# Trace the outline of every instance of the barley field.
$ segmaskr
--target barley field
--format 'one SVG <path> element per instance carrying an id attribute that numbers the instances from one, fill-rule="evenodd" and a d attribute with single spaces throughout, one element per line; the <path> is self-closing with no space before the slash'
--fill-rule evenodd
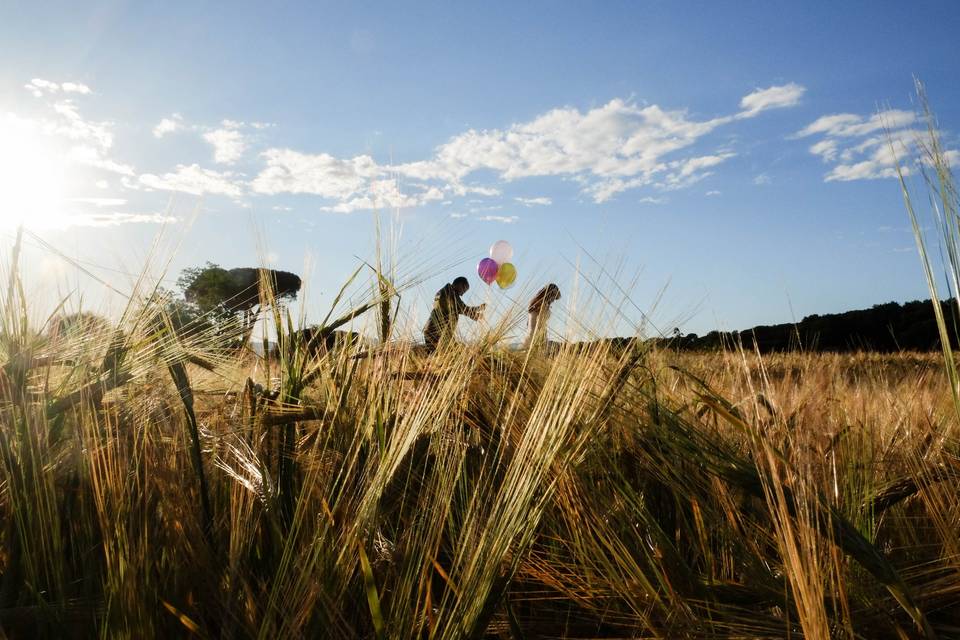
<path id="1" fill-rule="evenodd" d="M 280 330 L 280 352 L 270 359 L 221 347 L 208 336 L 177 337 L 149 304 L 130 312 L 118 327 L 86 326 L 51 337 L 10 312 L 2 336 L 2 395 L 0 399 L 0 626 L 7 637 L 516 638 L 955 637 L 960 634 L 960 463 L 955 452 L 957 420 L 941 355 L 787 354 L 760 357 L 747 350 L 698 354 L 648 350 L 641 341 L 615 348 L 605 341 L 560 345 L 555 353 L 508 351 L 488 342 L 457 346 L 429 357 L 403 342 L 314 353 Z"/>

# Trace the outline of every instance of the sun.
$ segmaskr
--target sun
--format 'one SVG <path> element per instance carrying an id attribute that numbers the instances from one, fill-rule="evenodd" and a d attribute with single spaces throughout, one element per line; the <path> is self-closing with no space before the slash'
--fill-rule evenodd
<path id="1" fill-rule="evenodd" d="M 64 194 L 68 173 L 68 164 L 65 156 L 66 150 L 60 147 L 53 136 L 45 135 L 39 123 L 9 114 L 0 114 L 0 225 L 7 228 L 21 224 L 34 229 L 56 227 L 64 218 Z"/>

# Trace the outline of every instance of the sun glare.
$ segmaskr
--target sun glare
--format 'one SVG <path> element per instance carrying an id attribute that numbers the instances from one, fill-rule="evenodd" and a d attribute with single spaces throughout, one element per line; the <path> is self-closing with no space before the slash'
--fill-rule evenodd
<path id="1" fill-rule="evenodd" d="M 67 164 L 64 157 L 64 150 L 59 148 L 51 137 L 43 134 L 35 123 L 9 115 L 0 115 L 0 226 L 9 227 L 21 224 L 34 228 L 45 228 L 58 225 L 64 217 L 64 189 L 67 176 Z"/>

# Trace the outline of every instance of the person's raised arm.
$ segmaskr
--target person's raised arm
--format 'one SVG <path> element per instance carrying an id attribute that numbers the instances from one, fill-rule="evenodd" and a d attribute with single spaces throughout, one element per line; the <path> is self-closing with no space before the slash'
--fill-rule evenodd
<path id="1" fill-rule="evenodd" d="M 486 306 L 486 303 L 476 306 L 470 306 L 465 303 L 459 294 L 455 294 L 453 303 L 455 311 L 459 314 L 465 315 L 474 320 L 478 320 L 482 316 Z"/>
<path id="2" fill-rule="evenodd" d="M 469 309 L 471 309 L 462 299 L 461 295 L 457 292 L 454 291 L 452 295 L 452 306 L 455 313 L 462 315 L 470 315 Z"/>
<path id="3" fill-rule="evenodd" d="M 476 306 L 471 307 L 465 305 L 463 313 L 472 319 L 476 321 L 483 317 L 484 310 L 485 312 L 486 303 Z"/>

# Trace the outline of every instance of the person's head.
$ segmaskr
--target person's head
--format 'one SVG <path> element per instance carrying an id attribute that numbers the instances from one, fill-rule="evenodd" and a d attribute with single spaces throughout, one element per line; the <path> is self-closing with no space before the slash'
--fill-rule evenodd
<path id="1" fill-rule="evenodd" d="M 545 298 L 548 303 L 555 302 L 561 298 L 561 294 L 558 286 L 553 283 L 549 283 L 545 289 Z"/>
<path id="2" fill-rule="evenodd" d="M 459 295 L 463 295 L 469 290 L 470 286 L 468 281 L 466 277 L 461 277 L 456 278 L 452 283 L 455 290 Z"/>
<path id="3" fill-rule="evenodd" d="M 527 310 L 531 313 L 537 313 L 547 308 L 555 301 L 561 299 L 559 287 L 555 284 L 551 283 L 539 290 L 530 303 Z"/>

